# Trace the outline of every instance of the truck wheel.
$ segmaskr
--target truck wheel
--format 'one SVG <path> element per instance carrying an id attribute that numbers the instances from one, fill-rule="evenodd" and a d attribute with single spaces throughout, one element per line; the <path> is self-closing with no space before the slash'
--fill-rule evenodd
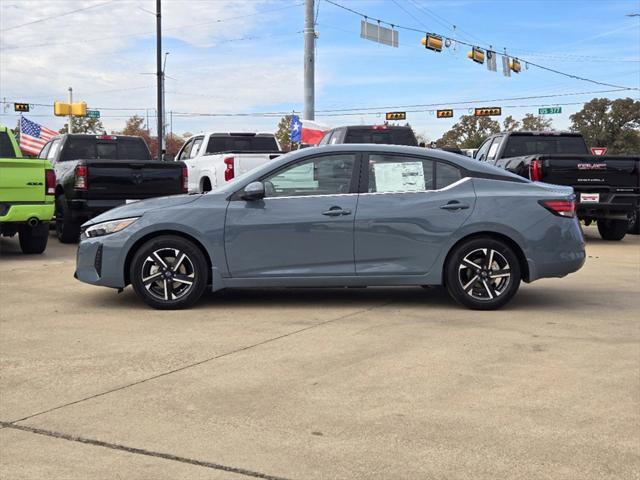
<path id="1" fill-rule="evenodd" d="M 40 254 L 44 252 L 47 246 L 49 230 L 49 222 L 44 222 L 33 228 L 28 226 L 26 226 L 20 229 L 19 234 L 19 240 L 21 251 L 25 254 Z"/>
<path id="2" fill-rule="evenodd" d="M 640 234 L 640 210 L 635 210 L 630 216 L 628 226 L 628 233 L 637 235 Z"/>
<path id="3" fill-rule="evenodd" d="M 602 239 L 610 241 L 618 241 L 623 239 L 627 232 L 629 220 L 598 219 L 597 224 L 598 230 Z"/>
<path id="4" fill-rule="evenodd" d="M 445 285 L 450 295 L 459 303 L 469 308 L 477 310 L 493 310 L 501 307 L 510 301 L 519 289 L 521 274 L 519 260 L 510 246 L 501 241 L 491 238 L 485 237 L 471 239 L 458 246 L 450 254 L 446 263 L 444 273 Z"/>
<path id="5" fill-rule="evenodd" d="M 212 190 L 212 186 L 210 181 L 208 177 L 205 177 L 202 181 L 201 193 L 205 193 L 210 191 Z"/>
<path id="6" fill-rule="evenodd" d="M 75 243 L 79 241 L 80 228 L 80 224 L 72 219 L 69 209 L 63 197 L 62 196 L 58 196 L 55 201 L 56 233 L 58 240 L 62 243 Z"/>
<path id="7" fill-rule="evenodd" d="M 144 244 L 136 251 L 130 266 L 129 278 L 135 292 L 142 300 L 153 308 L 166 310 L 187 308 L 194 304 L 202 295 L 207 285 L 208 273 L 208 267 L 207 262 L 201 250 L 190 241 L 182 237 L 171 235 L 164 235 L 152 239 Z"/>

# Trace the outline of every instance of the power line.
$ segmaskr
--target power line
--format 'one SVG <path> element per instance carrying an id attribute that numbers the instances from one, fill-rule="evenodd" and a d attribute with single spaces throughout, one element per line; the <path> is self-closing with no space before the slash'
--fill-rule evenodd
<path id="1" fill-rule="evenodd" d="M 17 25 L 0 30 L 0 32 L 4 32 L 31 25 L 66 16 L 79 12 L 84 11 L 95 8 L 104 6 L 115 2 L 115 0 L 109 0 L 109 1 L 77 9 L 59 14 L 46 17 L 36 20 L 22 24 Z"/>
<path id="2" fill-rule="evenodd" d="M 518 57 L 518 59 L 533 67 L 570 78 L 603 86 L 631 90 L 640 90 L 638 87 L 630 87 L 607 83 L 568 73 L 549 67 L 544 66 Z M 389 26 L 393 29 L 397 28 L 422 34 L 427 33 L 422 30 L 390 22 L 372 17 L 331 0 L 324 0 L 328 3 L 358 16 L 366 20 L 369 19 L 373 20 L 380 24 L 384 24 Z M 452 37 L 443 36 L 451 39 L 458 43 L 471 47 L 476 47 L 477 45 Z M 508 55 L 497 52 L 494 54 L 509 58 Z"/>

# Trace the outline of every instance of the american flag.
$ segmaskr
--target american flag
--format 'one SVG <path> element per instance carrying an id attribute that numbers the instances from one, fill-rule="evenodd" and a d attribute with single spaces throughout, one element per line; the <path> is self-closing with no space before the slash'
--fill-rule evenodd
<path id="1" fill-rule="evenodd" d="M 20 117 L 20 148 L 24 153 L 37 155 L 48 140 L 59 133 L 29 120 L 24 117 Z"/>

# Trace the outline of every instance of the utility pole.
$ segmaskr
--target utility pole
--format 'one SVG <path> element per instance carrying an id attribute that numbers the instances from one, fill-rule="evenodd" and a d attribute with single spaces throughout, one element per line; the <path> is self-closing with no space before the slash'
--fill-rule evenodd
<path id="1" fill-rule="evenodd" d="M 314 84 L 315 68 L 314 69 L 315 60 L 314 56 L 315 50 L 314 10 L 314 0 L 305 0 L 304 46 L 304 119 L 311 120 L 315 120 L 315 88 Z"/>
<path id="2" fill-rule="evenodd" d="M 68 132 L 69 134 L 73 133 L 73 116 L 71 110 L 71 106 L 73 103 L 73 91 L 72 87 L 68 87 L 69 97 L 69 103 L 70 107 L 68 125 Z"/>
<path id="3" fill-rule="evenodd" d="M 157 40 L 157 105 L 158 112 L 157 121 L 157 133 L 158 137 L 157 141 L 158 153 L 158 159 L 162 161 L 163 148 L 164 126 L 164 115 L 163 94 L 164 88 L 163 83 L 164 77 L 162 69 L 162 45 L 161 22 L 161 0 L 156 0 Z"/>

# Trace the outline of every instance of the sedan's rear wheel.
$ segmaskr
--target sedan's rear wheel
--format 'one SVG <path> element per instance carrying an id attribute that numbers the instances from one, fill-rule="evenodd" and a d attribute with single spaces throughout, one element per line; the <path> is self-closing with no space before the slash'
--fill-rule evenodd
<path id="1" fill-rule="evenodd" d="M 130 269 L 130 279 L 135 292 L 149 305 L 158 309 L 177 309 L 186 308 L 192 305 L 202 296 L 207 284 L 207 263 L 200 249 L 188 240 L 181 237 L 168 235 L 155 238 L 142 245 L 135 254 Z"/>
<path id="2" fill-rule="evenodd" d="M 448 292 L 456 301 L 472 309 L 489 310 L 500 308 L 512 299 L 519 287 L 521 279 L 521 272 L 518 259 L 511 247 L 502 241 L 490 238 L 476 238 L 465 242 L 458 246 L 450 255 L 445 267 L 445 279 Z"/>

